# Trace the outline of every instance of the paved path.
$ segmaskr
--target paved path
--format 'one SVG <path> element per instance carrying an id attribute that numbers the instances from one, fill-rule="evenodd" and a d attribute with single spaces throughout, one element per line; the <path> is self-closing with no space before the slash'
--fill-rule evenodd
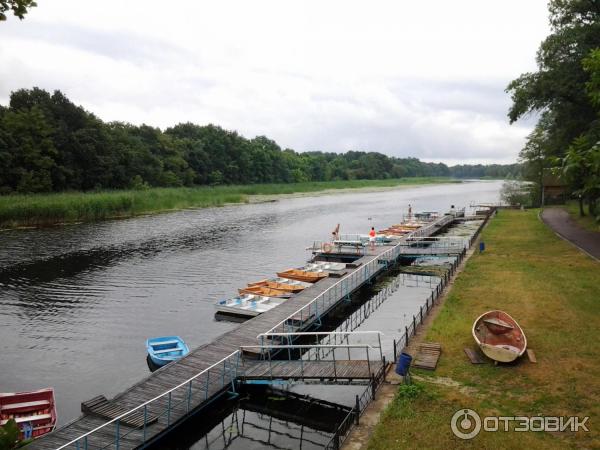
<path id="1" fill-rule="evenodd" d="M 561 208 L 545 208 L 541 215 L 542 220 L 554 231 L 562 237 L 570 242 L 596 259 L 600 261 L 600 233 L 587 230 L 583 228 L 573 220 L 565 210 Z"/>

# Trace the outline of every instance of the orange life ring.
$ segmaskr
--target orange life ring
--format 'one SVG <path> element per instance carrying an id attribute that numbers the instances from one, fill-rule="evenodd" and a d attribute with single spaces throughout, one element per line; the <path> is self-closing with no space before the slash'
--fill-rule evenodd
<path id="1" fill-rule="evenodd" d="M 332 251 L 333 247 L 331 243 L 325 243 L 322 245 L 322 249 L 324 253 L 330 253 Z"/>

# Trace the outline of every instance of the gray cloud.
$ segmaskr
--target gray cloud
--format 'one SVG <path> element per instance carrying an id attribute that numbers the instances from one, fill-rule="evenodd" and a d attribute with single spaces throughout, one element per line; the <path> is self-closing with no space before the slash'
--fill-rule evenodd
<path id="1" fill-rule="evenodd" d="M 168 11 L 156 0 L 119 2 L 110 0 L 101 3 L 55 0 L 35 8 L 25 21 L 10 21 L 0 24 L 0 101 L 6 103 L 11 90 L 36 86 L 51 90 L 58 89 L 105 120 L 120 120 L 166 127 L 182 121 L 219 124 L 250 137 L 263 134 L 276 139 L 281 146 L 300 150 L 344 151 L 354 149 L 377 151 L 397 156 L 413 156 L 430 160 L 508 162 L 514 160 L 533 121 L 509 127 L 506 115 L 511 99 L 503 92 L 510 79 L 533 67 L 535 49 L 547 30 L 545 6 L 536 2 L 526 5 L 519 0 L 490 1 L 484 13 L 467 1 L 436 2 L 436 14 L 419 2 L 391 2 L 371 7 L 354 0 L 324 4 L 315 0 L 285 4 L 274 0 L 252 5 L 242 1 L 224 4 L 183 3 Z M 518 6 L 521 14 L 514 16 L 512 9 Z"/>

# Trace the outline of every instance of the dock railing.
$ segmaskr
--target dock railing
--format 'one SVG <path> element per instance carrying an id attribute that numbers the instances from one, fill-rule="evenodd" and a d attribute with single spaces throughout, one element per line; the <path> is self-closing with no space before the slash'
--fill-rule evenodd
<path id="1" fill-rule="evenodd" d="M 235 392 L 235 381 L 239 375 L 240 351 L 237 350 L 174 387 L 105 423 L 98 427 L 61 446 L 57 450 L 70 448 L 80 450 L 136 448 L 153 439 L 154 435 L 186 416 L 196 407 L 199 402 L 203 402 L 230 385 Z M 138 428 L 127 426 L 123 422 L 132 417 L 143 417 L 143 425 Z"/>
<path id="2" fill-rule="evenodd" d="M 331 332 L 299 332 L 262 334 L 257 337 L 262 344 L 239 347 L 243 357 L 245 349 L 259 354 L 262 361 L 268 361 L 268 371 L 266 379 L 277 379 L 277 372 L 273 371 L 274 366 L 284 360 L 289 364 L 295 364 L 294 377 L 303 378 L 305 374 L 305 366 L 312 361 L 325 362 L 329 363 L 333 371 L 331 375 L 336 378 L 341 374 L 338 370 L 340 361 L 354 361 L 365 364 L 369 374 L 379 371 L 381 367 L 385 365 L 385 359 L 381 342 L 382 333 L 378 331 L 335 331 Z M 266 338 L 270 338 L 269 342 L 265 342 Z"/>
<path id="3" fill-rule="evenodd" d="M 403 238 L 399 240 L 397 244 L 378 255 L 368 262 L 342 278 L 324 291 L 311 301 L 272 327 L 267 333 L 281 333 L 292 332 L 314 321 L 318 320 L 343 298 L 348 297 L 359 287 L 383 270 L 396 261 L 401 254 L 407 239 L 416 238 L 423 236 L 427 236 L 444 227 L 454 220 L 453 216 L 448 215 L 428 224 L 408 234 Z"/>

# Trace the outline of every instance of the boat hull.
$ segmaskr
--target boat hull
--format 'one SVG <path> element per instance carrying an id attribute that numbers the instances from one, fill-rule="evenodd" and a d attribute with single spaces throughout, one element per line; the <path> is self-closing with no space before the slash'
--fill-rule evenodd
<path id="1" fill-rule="evenodd" d="M 161 367 L 169 363 L 180 359 L 189 353 L 189 349 L 187 345 L 179 336 L 165 336 L 148 339 L 146 342 L 147 354 L 154 365 Z"/>
<path id="2" fill-rule="evenodd" d="M 12 393 L 0 393 L 0 426 L 6 424 L 10 419 L 14 419 L 21 430 L 20 439 L 37 438 L 54 430 L 57 418 L 53 388 L 47 388 L 36 391 Z"/>
<path id="3" fill-rule="evenodd" d="M 276 278 L 272 279 L 268 279 L 262 280 L 248 284 L 249 287 L 256 286 L 262 286 L 283 291 L 294 293 L 300 292 L 311 285 L 310 283 L 303 282 L 286 278 Z"/>
<path id="4" fill-rule="evenodd" d="M 314 283 L 328 276 L 328 273 L 318 272 L 312 272 L 304 271 L 296 269 L 290 269 L 283 272 L 276 273 L 279 277 L 283 277 L 305 282 Z"/>
<path id="5" fill-rule="evenodd" d="M 514 361 L 518 358 L 523 355 L 527 347 L 527 339 L 518 322 L 505 312 L 498 310 L 493 310 L 483 314 L 476 319 L 473 325 L 472 334 L 476 342 L 484 354 L 494 361 L 506 363 Z"/>

